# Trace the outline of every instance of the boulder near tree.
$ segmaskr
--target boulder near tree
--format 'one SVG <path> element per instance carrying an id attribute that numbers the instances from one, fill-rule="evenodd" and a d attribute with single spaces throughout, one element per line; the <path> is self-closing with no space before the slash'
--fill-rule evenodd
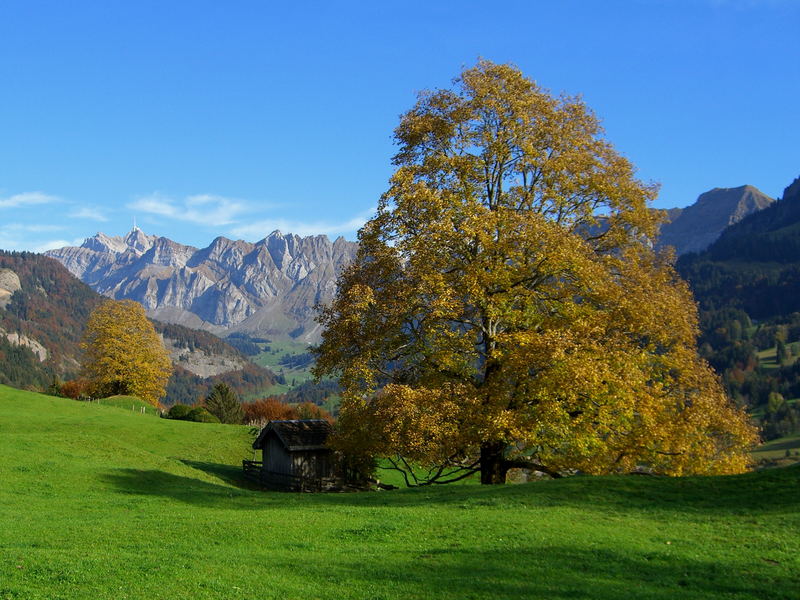
<path id="1" fill-rule="evenodd" d="M 482 483 L 503 483 L 509 468 L 524 467 L 551 474 L 628 472 L 640 466 L 664 474 L 732 473 L 744 470 L 756 435 L 746 416 L 729 402 L 715 374 L 696 352 L 697 313 L 690 291 L 672 269 L 672 257 L 652 251 L 660 215 L 648 207 L 657 189 L 636 179 L 633 165 L 612 148 L 593 113 L 577 98 L 551 95 L 512 66 L 483 61 L 463 71 L 451 89 L 422 92 L 395 130 L 397 168 L 373 218 L 360 230 L 358 258 L 339 276 L 337 298 L 321 312 L 320 322 L 326 329 L 317 352 L 316 376 L 338 375 L 343 391 L 338 426 L 331 444 L 351 457 L 382 456 L 403 472 L 410 484 L 445 483 L 479 471 Z"/>

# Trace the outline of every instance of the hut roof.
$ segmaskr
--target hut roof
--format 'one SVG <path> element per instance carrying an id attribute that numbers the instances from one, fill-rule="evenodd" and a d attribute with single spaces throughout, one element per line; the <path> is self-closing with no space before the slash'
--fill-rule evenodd
<path id="1" fill-rule="evenodd" d="M 318 450 L 327 448 L 326 441 L 332 429 L 330 424 L 324 419 L 308 419 L 301 420 L 270 421 L 261 431 L 253 444 L 253 449 L 264 449 L 266 438 L 270 432 L 274 432 L 283 445 L 290 451 Z"/>

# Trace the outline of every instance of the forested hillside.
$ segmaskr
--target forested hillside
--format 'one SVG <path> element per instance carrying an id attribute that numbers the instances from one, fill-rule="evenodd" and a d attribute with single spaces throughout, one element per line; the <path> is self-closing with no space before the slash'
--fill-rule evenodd
<path id="1" fill-rule="evenodd" d="M 232 388 L 242 400 L 250 400 L 266 396 L 268 390 L 274 386 L 279 380 L 272 372 L 251 362 L 245 362 L 241 368 L 209 377 L 202 377 L 189 371 L 177 363 L 173 373 L 167 385 L 167 399 L 165 404 L 194 404 L 206 397 L 213 386 L 219 382 L 224 382 Z"/>
<path id="2" fill-rule="evenodd" d="M 17 387 L 44 389 L 52 382 L 54 377 L 72 377 L 78 373 L 80 357 L 79 343 L 89 314 L 103 300 L 100 296 L 74 277 L 55 260 L 33 253 L 0 251 L 0 268 L 13 272 L 19 278 L 20 288 L 11 294 L 5 307 L 0 306 L 0 382 Z M 46 351 L 41 352 L 39 345 Z"/>
<path id="3" fill-rule="evenodd" d="M 731 226 L 704 253 L 683 255 L 677 263 L 679 273 L 689 281 L 699 305 L 702 333 L 700 341 L 702 353 L 722 376 L 729 393 L 741 405 L 747 406 L 762 424 L 764 436 L 768 439 L 800 431 L 800 411 L 797 400 L 800 396 L 800 365 L 796 362 L 800 349 L 800 179 L 796 179 L 785 191 L 781 200 Z"/>

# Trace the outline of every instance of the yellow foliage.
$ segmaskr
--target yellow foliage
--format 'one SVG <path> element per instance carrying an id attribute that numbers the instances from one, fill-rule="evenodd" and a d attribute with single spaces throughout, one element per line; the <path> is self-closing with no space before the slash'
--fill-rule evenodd
<path id="1" fill-rule="evenodd" d="M 525 459 L 547 471 L 625 472 L 642 465 L 667 474 L 740 472 L 747 467 L 747 450 L 757 438 L 744 413 L 733 407 L 713 372 L 696 354 L 697 314 L 688 286 L 675 275 L 669 255 L 658 256 L 651 250 L 660 215 L 647 207 L 657 190 L 635 179 L 633 166 L 606 142 L 596 118 L 578 99 L 551 96 L 512 67 L 483 61 L 456 80 L 454 89 L 423 93 L 396 130 L 398 168 L 374 218 L 361 231 L 359 257 L 340 278 L 337 298 L 320 316 L 326 331 L 318 350 L 317 374 L 339 374 L 344 393 L 335 443 L 349 454 L 397 455 L 426 467 L 481 464 L 483 482 L 499 482 L 508 466 Z"/>
<path id="2" fill-rule="evenodd" d="M 131 300 L 107 300 L 91 313 L 89 318 L 82 346 L 84 350 L 83 370 L 97 391 L 104 394 L 128 394 L 137 396 L 157 407 L 159 398 L 164 397 L 166 384 L 172 371 L 170 358 L 152 324 L 147 318 L 141 305 Z"/>

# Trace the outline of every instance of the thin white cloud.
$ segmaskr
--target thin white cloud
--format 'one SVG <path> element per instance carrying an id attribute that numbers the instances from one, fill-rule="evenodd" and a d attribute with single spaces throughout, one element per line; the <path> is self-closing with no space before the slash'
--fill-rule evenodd
<path id="1" fill-rule="evenodd" d="M 77 238 L 70 241 L 61 239 L 45 241 L 31 244 L 31 251 L 41 253 L 50 250 L 65 247 L 80 246 L 83 242 L 85 238 Z"/>
<path id="2" fill-rule="evenodd" d="M 69 217 L 73 218 L 93 220 L 99 222 L 106 222 L 110 219 L 104 215 L 100 210 L 90 207 L 80 207 L 69 214 Z"/>
<path id="3" fill-rule="evenodd" d="M 53 249 L 69 246 L 78 246 L 84 241 L 82 237 L 71 240 L 61 239 L 39 240 L 21 239 L 13 234 L 9 235 L 6 231 L 0 230 L 0 248 L 7 250 L 36 252 L 41 253 Z"/>
<path id="4" fill-rule="evenodd" d="M 61 199 L 55 196 L 43 193 L 38 191 L 28 192 L 13 195 L 8 197 L 0 198 L 0 208 L 11 208 L 51 203 L 57 202 Z"/>
<path id="5" fill-rule="evenodd" d="M 0 229 L 4 232 L 44 232 L 61 231 L 65 229 L 65 226 L 61 225 L 37 224 L 31 224 L 12 223 L 1 226 Z"/>
<path id="6" fill-rule="evenodd" d="M 190 196 L 178 201 L 160 194 L 154 194 L 147 196 L 141 197 L 126 206 L 132 210 L 186 222 L 214 227 L 236 223 L 239 216 L 248 210 L 247 205 L 241 201 L 219 196 L 206 194 Z"/>
<path id="7" fill-rule="evenodd" d="M 343 222 L 317 221 L 294 221 L 283 219 L 266 219 L 230 229 L 232 235 L 246 239 L 261 239 L 277 229 L 284 233 L 291 233 L 301 236 L 324 235 L 333 236 L 354 233 L 363 226 L 375 211 L 371 209 Z"/>

